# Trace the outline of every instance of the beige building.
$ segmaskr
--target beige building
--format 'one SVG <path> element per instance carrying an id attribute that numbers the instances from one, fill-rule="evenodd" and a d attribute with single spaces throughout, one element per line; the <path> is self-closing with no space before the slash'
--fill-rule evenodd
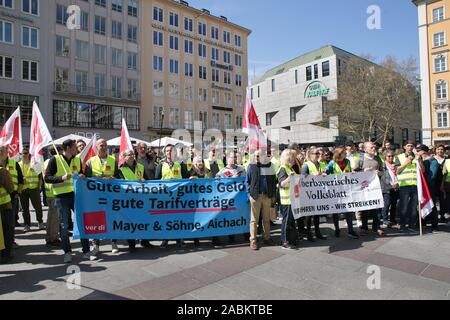
<path id="1" fill-rule="evenodd" d="M 223 131 L 242 127 L 245 93 L 248 81 L 248 56 L 247 39 L 251 31 L 228 21 L 226 17 L 213 15 L 206 9 L 199 10 L 192 7 L 185 1 L 157 0 L 142 1 L 142 9 L 146 17 L 142 25 L 141 40 L 142 51 L 141 76 L 142 98 L 141 119 L 140 124 L 145 140 L 156 140 L 160 134 L 169 135 L 176 129 L 194 129 L 194 121 L 201 121 L 203 130 L 214 128 Z"/>
<path id="2" fill-rule="evenodd" d="M 450 75 L 448 63 L 449 55 L 449 45 L 447 40 L 450 32 L 450 0 L 414 0 L 413 2 L 418 8 L 420 52 L 420 61 L 422 104 L 423 133 L 424 143 L 429 145 L 444 144 L 450 144 L 450 125 L 449 118 L 450 104 L 448 94 Z"/>

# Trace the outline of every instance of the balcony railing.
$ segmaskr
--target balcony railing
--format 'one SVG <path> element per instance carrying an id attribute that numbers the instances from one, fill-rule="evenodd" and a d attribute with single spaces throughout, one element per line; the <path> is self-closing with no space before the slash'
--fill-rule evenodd
<path id="1" fill-rule="evenodd" d="M 141 94 L 137 92 L 128 91 L 116 91 L 107 89 L 90 87 L 66 84 L 62 83 L 54 83 L 54 93 L 57 94 L 76 96 L 82 96 L 95 99 L 112 100 L 118 100 L 139 103 L 141 102 Z"/>

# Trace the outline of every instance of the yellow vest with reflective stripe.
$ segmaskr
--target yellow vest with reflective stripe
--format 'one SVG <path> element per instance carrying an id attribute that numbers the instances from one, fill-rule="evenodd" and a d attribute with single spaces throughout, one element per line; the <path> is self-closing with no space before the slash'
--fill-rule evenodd
<path id="1" fill-rule="evenodd" d="M 417 160 L 414 160 L 413 162 L 406 167 L 402 173 L 398 175 L 399 187 L 414 186 L 418 185 L 417 184 L 417 170 L 416 166 L 417 164 Z M 406 154 L 402 154 L 398 156 L 398 160 L 400 161 L 400 165 L 403 166 L 407 160 Z"/>
<path id="2" fill-rule="evenodd" d="M 319 163 L 319 168 L 318 170 L 316 166 L 313 162 L 309 161 L 305 163 L 308 167 L 309 173 L 311 175 L 320 175 L 318 174 L 323 173 L 322 168 Z"/>
<path id="3" fill-rule="evenodd" d="M 291 205 L 290 190 L 290 182 L 287 186 L 287 187 L 284 188 L 280 186 L 279 188 L 280 200 L 280 204 L 283 205 Z M 294 172 L 292 169 L 284 165 L 281 165 L 277 173 L 277 176 L 279 176 L 279 171 L 280 173 L 281 169 L 285 169 L 287 175 L 289 180 L 292 172 Z"/>
<path id="4" fill-rule="evenodd" d="M 115 162 L 116 162 L 115 158 L 111 156 L 107 156 L 106 160 L 104 164 L 103 165 L 99 156 L 96 156 L 90 159 L 91 163 L 92 173 L 94 177 L 97 177 L 103 174 L 104 177 L 108 178 L 113 176 L 114 174 L 115 166 Z"/>
<path id="5" fill-rule="evenodd" d="M 0 188 L 0 205 L 3 205 L 11 202 L 11 198 L 10 195 L 5 188 L 1 187 Z M 3 168 L 0 168 L 0 170 L 3 170 Z"/>
<path id="6" fill-rule="evenodd" d="M 29 163 L 27 168 L 24 164 L 22 160 L 19 164 L 20 168 L 21 168 L 24 180 L 24 184 L 23 189 L 32 189 L 30 190 L 37 189 L 39 186 L 39 175 L 34 170 Z"/>
<path id="7" fill-rule="evenodd" d="M 44 181 L 45 192 L 47 199 L 53 199 L 54 197 L 53 189 L 53 185 L 48 183 L 45 183 Z M 48 160 L 44 161 L 43 168 L 43 177 L 45 174 L 45 172 L 47 168 L 48 164 L 50 160 L 51 159 L 46 159 Z"/>
<path id="8" fill-rule="evenodd" d="M 182 179 L 181 164 L 177 162 L 174 163 L 172 168 L 170 168 L 170 166 L 168 163 L 164 162 L 162 166 L 162 176 L 161 180 L 181 179 Z"/>
<path id="9" fill-rule="evenodd" d="M 346 166 L 343 171 L 336 162 L 333 162 L 333 168 L 334 174 L 341 174 L 348 173 L 352 172 L 351 165 L 349 160 L 347 160 Z"/>
<path id="10" fill-rule="evenodd" d="M 122 166 L 120 169 L 126 181 L 139 181 L 144 178 L 144 173 L 145 169 L 143 165 L 139 163 L 136 162 L 136 167 L 134 172 L 133 173 L 132 169 L 127 166 Z"/>
<path id="11" fill-rule="evenodd" d="M 219 171 L 223 169 L 225 166 L 222 160 L 215 160 L 215 161 L 217 164 L 219 168 Z M 211 170 L 211 165 L 210 160 L 206 159 L 204 162 L 205 164 L 205 168 L 209 170 Z"/>
<path id="12" fill-rule="evenodd" d="M 57 155 L 55 156 L 57 167 L 57 171 L 55 176 L 59 177 L 63 177 L 66 173 L 71 174 L 78 174 L 81 168 L 81 161 L 79 157 L 75 157 L 71 160 L 70 169 L 65 159 L 62 155 Z M 73 179 L 71 179 L 64 181 L 60 183 L 53 184 L 53 194 L 56 196 L 69 193 L 74 192 L 74 188 Z"/>
<path id="13" fill-rule="evenodd" d="M 450 183 L 450 159 L 446 159 L 448 160 L 445 160 L 445 165 L 444 163 L 447 173 L 445 180 L 446 183 Z"/>
<path id="14" fill-rule="evenodd" d="M 7 164 L 5 168 L 10 174 L 11 175 L 14 186 L 14 191 L 17 191 L 18 189 L 18 173 L 16 169 L 16 161 L 9 158 Z"/>

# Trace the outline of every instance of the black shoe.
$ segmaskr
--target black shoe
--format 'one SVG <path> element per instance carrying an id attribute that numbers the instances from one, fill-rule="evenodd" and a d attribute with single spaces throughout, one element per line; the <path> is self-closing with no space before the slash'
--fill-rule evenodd
<path id="1" fill-rule="evenodd" d="M 348 237 L 354 239 L 359 239 L 359 237 L 356 233 L 355 231 L 352 231 L 348 233 Z"/>
<path id="2" fill-rule="evenodd" d="M 340 230 L 335 230 L 335 236 L 336 238 L 340 238 Z"/>
<path id="3" fill-rule="evenodd" d="M 315 240 L 312 234 L 312 233 L 309 232 L 307 235 L 307 240 L 311 242 L 315 242 Z"/>
<path id="4" fill-rule="evenodd" d="M 135 245 L 129 245 L 129 252 L 132 253 L 136 252 L 137 250 Z"/>
<path id="5" fill-rule="evenodd" d="M 316 233 L 315 235 L 317 239 L 323 240 L 327 240 L 327 236 L 325 236 L 320 233 Z"/>
<path id="6" fill-rule="evenodd" d="M 200 247 L 200 241 L 197 239 L 195 239 L 194 242 L 194 246 L 198 247 L 199 245 Z"/>
<path id="7" fill-rule="evenodd" d="M 235 244 L 236 242 L 235 236 L 234 235 L 230 235 L 229 238 L 230 245 L 231 244 Z"/>
<path id="8" fill-rule="evenodd" d="M 222 247 L 222 245 L 221 241 L 217 238 L 218 239 L 214 238 L 213 237 L 212 243 L 214 247 Z"/>
<path id="9" fill-rule="evenodd" d="M 185 248 L 186 246 L 185 242 L 182 240 L 177 240 L 177 246 L 180 248 Z"/>
<path id="10" fill-rule="evenodd" d="M 167 248 L 168 244 L 168 240 L 163 240 L 160 246 L 162 248 Z"/>
<path id="11" fill-rule="evenodd" d="M 153 248 L 154 246 L 147 240 L 141 240 L 140 243 L 142 247 L 147 248 Z"/>

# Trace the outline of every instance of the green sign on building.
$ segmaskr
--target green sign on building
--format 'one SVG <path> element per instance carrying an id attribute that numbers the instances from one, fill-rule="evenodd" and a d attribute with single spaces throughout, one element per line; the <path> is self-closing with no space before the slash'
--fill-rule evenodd
<path id="1" fill-rule="evenodd" d="M 305 91 L 305 98 L 308 98 L 320 96 L 325 96 L 329 94 L 330 89 L 325 86 L 321 81 L 312 81 L 307 87 Z"/>

